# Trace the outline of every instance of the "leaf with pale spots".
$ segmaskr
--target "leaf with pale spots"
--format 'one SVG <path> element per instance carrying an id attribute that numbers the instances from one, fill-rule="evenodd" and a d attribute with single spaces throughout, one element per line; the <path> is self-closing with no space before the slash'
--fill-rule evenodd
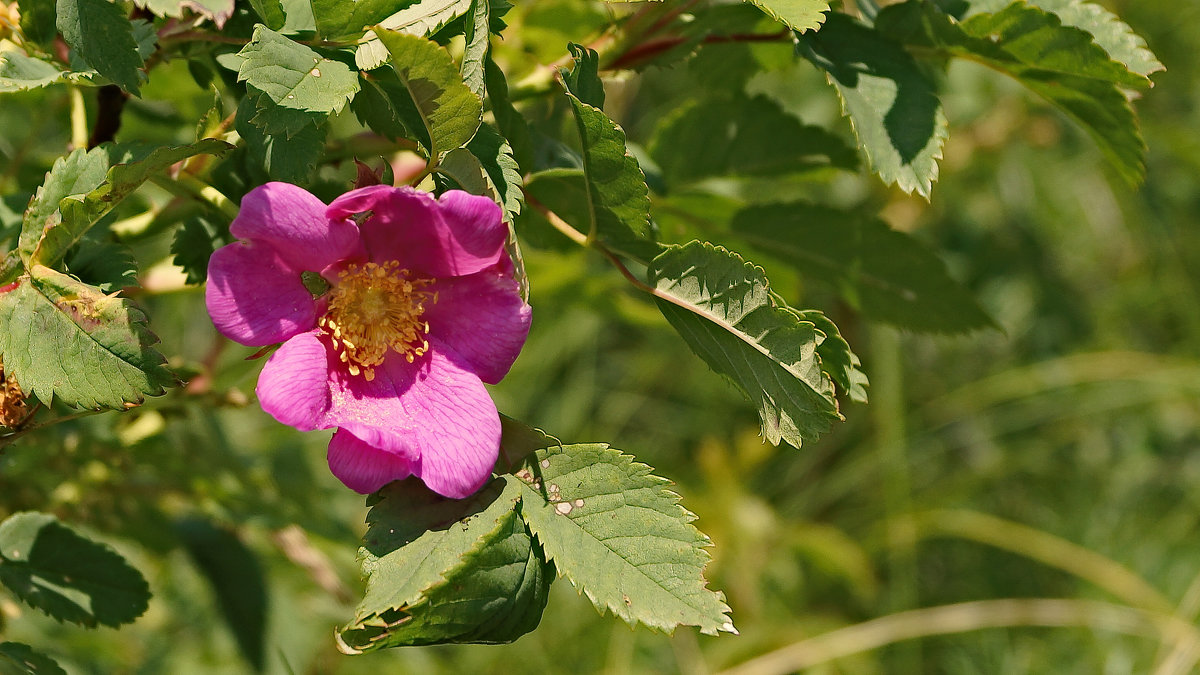
<path id="1" fill-rule="evenodd" d="M 735 632 L 723 594 L 708 589 L 703 571 L 710 557 L 705 548 L 710 545 L 708 538 L 691 524 L 695 517 L 679 503 L 679 497 L 667 489 L 668 481 L 652 474 L 649 466 L 634 462 L 632 457 L 601 443 L 546 447 L 535 452 L 515 476 L 521 488 L 521 514 L 561 576 L 565 577 L 602 612 L 608 610 L 631 625 L 638 623 L 669 632 L 682 625 L 696 626 L 704 633 Z"/>
<path id="2" fill-rule="evenodd" d="M 0 524 L 0 583 L 24 602 L 56 619 L 93 627 L 99 625 L 114 627 L 133 621 L 147 609 L 150 592 L 145 579 L 124 558 L 107 546 L 91 540 L 63 525 L 52 515 L 30 512 L 14 514 Z"/>
<path id="3" fill-rule="evenodd" d="M 176 382 L 162 355 L 151 346 L 158 340 L 147 328 L 145 315 L 128 299 L 106 295 L 102 291 L 49 268 L 35 265 L 16 287 L 0 295 L 0 350 L 5 370 L 15 377 L 26 394 L 34 396 L 48 406 L 54 398 L 69 406 L 119 409 L 141 402 L 145 395 L 157 395 Z"/>

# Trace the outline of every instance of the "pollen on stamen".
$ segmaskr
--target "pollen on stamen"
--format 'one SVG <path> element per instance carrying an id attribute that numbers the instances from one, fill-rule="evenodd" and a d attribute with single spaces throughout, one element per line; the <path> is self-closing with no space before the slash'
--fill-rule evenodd
<path id="1" fill-rule="evenodd" d="M 436 294 L 421 290 L 433 281 L 413 276 L 396 261 L 389 261 L 382 264 L 372 262 L 350 265 L 338 275 L 338 280 L 330 295 L 328 310 L 318 323 L 328 336 L 339 358 L 354 377 L 361 374 L 369 381 L 373 379 L 375 367 L 381 365 L 389 351 L 395 351 L 411 363 L 429 350 L 429 342 L 424 337 L 430 330 L 427 322 L 421 320 L 427 302 L 436 302 Z"/>

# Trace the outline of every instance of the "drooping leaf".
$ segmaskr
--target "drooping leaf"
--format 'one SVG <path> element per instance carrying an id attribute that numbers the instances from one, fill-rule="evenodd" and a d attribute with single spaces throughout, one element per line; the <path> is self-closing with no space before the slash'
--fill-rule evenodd
<path id="1" fill-rule="evenodd" d="M 472 0 L 419 0 L 389 16 L 378 23 L 380 29 L 402 33 L 418 37 L 424 37 L 432 34 L 451 21 L 467 13 L 472 7 Z M 369 70 L 379 67 L 388 59 L 388 48 L 379 39 L 379 31 L 371 30 L 365 34 L 355 54 L 355 61 L 360 70 Z"/>
<path id="2" fill-rule="evenodd" d="M 0 673 L 7 675 L 66 675 L 65 671 L 51 658 L 34 650 L 29 646 L 22 643 L 12 642 L 0 642 Z"/>
<path id="3" fill-rule="evenodd" d="M 599 57 L 596 51 L 575 43 L 569 43 L 568 48 L 574 62 L 573 70 L 562 72 L 563 79 L 567 88 L 574 96 L 587 105 L 602 110 L 604 105 L 605 97 L 604 88 L 599 76 Z"/>
<path id="4" fill-rule="evenodd" d="M 206 280 L 209 258 L 218 247 L 228 242 L 221 235 L 221 229 L 201 214 L 186 220 L 176 232 L 171 248 L 174 263 L 184 269 L 189 284 L 200 284 Z"/>
<path id="5" fill-rule="evenodd" d="M 13 372 L 25 391 L 49 406 L 54 397 L 66 405 L 90 408 L 125 409 L 126 403 L 139 404 L 146 395 L 157 395 L 176 382 L 162 355 L 151 347 L 158 339 L 146 328 L 146 316 L 127 299 L 106 295 L 97 288 L 81 283 L 64 274 L 36 264 L 30 269 L 31 277 L 22 281 L 16 288 L 0 295 L 0 353 L 6 371 Z"/>
<path id="6" fill-rule="evenodd" d="M 844 111 L 872 168 L 886 183 L 898 185 L 901 189 L 928 197 L 938 174 L 937 160 L 941 158 L 942 145 L 948 134 L 948 124 L 933 86 L 924 76 L 915 60 L 902 48 L 876 31 L 843 14 L 832 13 L 820 31 L 800 36 L 801 51 L 813 63 L 826 71 L 828 79 L 840 94 Z"/>
<path id="7" fill-rule="evenodd" d="M 269 134 L 285 133 L 290 139 L 308 124 L 321 122 L 330 114 L 341 110 L 359 90 L 358 77 L 345 63 L 325 58 L 310 48 L 281 35 L 260 24 L 256 27 L 251 40 L 237 55 L 242 59 L 238 71 L 238 79 L 262 94 L 258 99 L 259 111 L 251 121 Z"/>
<path id="8" fill-rule="evenodd" d="M 1109 57 L 1108 53 L 1093 41 L 1090 34 L 1078 28 L 1066 26 L 1053 14 L 1022 3 L 1015 3 L 995 14 L 978 14 L 960 23 L 930 4 L 907 2 L 885 8 L 877 18 L 877 25 L 907 42 L 982 62 L 1015 78 L 1028 88 L 1042 96 L 1083 126 L 1124 179 L 1131 184 L 1139 183 L 1144 167 L 1145 148 L 1130 104 L 1120 87 L 1149 87 L 1149 80 Z"/>
<path id="9" fill-rule="evenodd" d="M 823 372 L 816 352 L 822 338 L 812 323 L 803 320 L 773 297 L 762 270 L 721 247 L 695 241 L 682 246 L 671 246 L 651 262 L 647 276 L 659 295 L 655 300 L 660 310 L 693 351 L 715 371 L 725 376 L 757 406 L 765 439 L 776 445 L 782 440 L 796 447 L 826 431 L 833 420 L 841 419 L 830 376 Z"/>
<path id="10" fill-rule="evenodd" d="M 490 45 L 490 0 L 472 0 L 472 6 L 464 27 L 464 39 L 465 45 L 461 65 L 462 80 L 473 93 L 482 99 L 485 93 L 485 65 Z"/>
<path id="11" fill-rule="evenodd" d="M 992 322 L 967 289 L 953 279 L 939 257 L 911 236 L 892 229 L 877 218 L 806 203 L 752 206 L 738 213 L 732 223 L 732 230 L 764 253 L 787 262 L 814 281 L 834 285 L 848 301 L 869 317 L 920 332 L 961 332 L 990 326 Z"/>
<path id="12" fill-rule="evenodd" d="M 339 637 L 343 651 L 362 652 L 397 646 L 454 643 L 480 643 L 493 644 L 510 642 L 536 627 L 540 620 L 554 576 L 553 570 L 514 507 L 517 488 L 510 476 L 500 500 L 510 508 L 501 514 L 494 528 L 461 552 L 461 561 L 443 573 L 443 580 L 426 589 L 419 601 L 393 609 L 343 629 Z M 450 524 L 450 529 L 458 529 L 460 524 Z"/>
<path id="13" fill-rule="evenodd" d="M 670 186 L 682 184 L 703 178 L 726 175 L 757 176 L 774 176 L 815 171 L 831 167 L 853 171 L 859 165 L 856 152 L 835 135 L 821 127 L 806 125 L 787 113 L 776 103 L 764 97 L 748 98 L 740 96 L 731 99 L 714 97 L 701 100 L 675 114 L 658 131 L 650 151 Z"/>
<path id="14" fill-rule="evenodd" d="M 197 569 L 210 584 L 218 604 L 243 656 L 258 672 L 264 668 L 264 644 L 268 598 L 266 581 L 257 556 L 232 532 L 201 519 L 188 519 L 178 523 L 175 529 Z"/>
<path id="15" fill-rule="evenodd" d="M 56 25 L 65 42 L 78 52 L 86 64 L 133 95 L 139 95 L 139 70 L 145 63 L 139 51 L 133 25 L 118 5 L 106 0 L 58 0 L 56 8 Z"/>
<path id="16" fill-rule="evenodd" d="M 31 57 L 20 51 L 13 50 L 0 53 L 0 93 L 8 93 L 47 86 L 61 81 L 64 73 L 51 63 Z"/>
<path id="17" fill-rule="evenodd" d="M 111 548 L 83 536 L 62 524 L 52 515 L 23 511 L 10 517 L 0 524 L 0 582 L 25 603 L 59 620 L 90 626 L 103 625 L 113 627 L 133 621 L 147 609 L 150 594 L 148 585 L 142 575 Z"/>
<path id="18" fill-rule="evenodd" d="M 826 13 L 830 11 L 830 4 L 824 0 L 745 0 L 761 9 L 764 13 L 795 31 L 802 32 L 817 29 L 824 22 Z"/>
<path id="19" fill-rule="evenodd" d="M 390 55 L 390 62 L 416 108 L 431 143 L 426 147 L 432 158 L 466 144 L 473 137 L 481 122 L 483 109 L 482 100 L 463 83 L 450 55 L 434 42 L 424 38 L 388 30 L 380 30 L 378 37 Z"/>
<path id="20" fill-rule="evenodd" d="M 709 590 L 703 572 L 708 560 L 709 539 L 691 524 L 696 517 L 680 505 L 678 496 L 666 489 L 670 482 L 651 473 L 651 468 L 602 443 L 546 447 L 537 451 L 512 480 L 521 487 L 521 514 L 561 576 L 565 577 L 602 612 L 609 611 L 631 625 L 638 623 L 671 633 L 679 625 L 697 626 L 704 633 L 735 632 L 723 594 Z"/>
<path id="21" fill-rule="evenodd" d="M 204 139 L 191 145 L 158 147 L 140 160 L 112 164 L 99 184 L 85 193 L 68 193 L 57 202 L 58 212 L 42 217 L 51 207 L 49 201 L 57 191 L 43 195 L 40 190 L 31 212 L 27 214 L 21 238 L 22 252 L 30 264 L 55 265 L 65 254 L 95 223 L 152 176 L 178 162 L 199 154 L 221 155 L 233 147 L 227 143 L 216 139 Z M 84 185 L 78 181 L 92 179 L 97 168 L 113 158 L 106 152 L 91 151 L 94 156 L 65 164 L 64 171 L 76 166 L 86 168 L 73 182 L 71 189 Z M 46 183 L 60 184 L 52 172 Z"/>

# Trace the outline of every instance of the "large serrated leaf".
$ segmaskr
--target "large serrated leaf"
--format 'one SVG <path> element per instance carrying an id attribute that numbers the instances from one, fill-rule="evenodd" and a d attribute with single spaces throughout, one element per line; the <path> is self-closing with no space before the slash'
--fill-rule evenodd
<path id="1" fill-rule="evenodd" d="M 369 527 L 360 552 L 361 565 L 367 580 L 367 591 L 356 612 L 356 619 L 342 631 L 359 630 L 367 626 L 384 627 L 389 623 L 383 617 L 419 603 L 429 590 L 446 583 L 445 574 L 458 567 L 463 555 L 477 548 L 515 508 L 520 492 L 500 479 L 494 480 L 472 496 L 462 500 L 444 498 L 427 489 L 416 479 L 390 484 L 380 492 L 368 516 Z"/>
<path id="2" fill-rule="evenodd" d="M 65 74 L 51 63 L 31 57 L 22 52 L 13 50 L 0 53 L 0 93 L 8 93 L 46 86 L 60 82 Z"/>
<path id="3" fill-rule="evenodd" d="M 819 31 L 801 36 L 802 53 L 825 72 L 842 98 L 844 112 L 849 118 L 860 145 L 875 172 L 887 183 L 896 184 L 906 192 L 916 192 L 927 198 L 938 175 L 937 160 L 941 158 L 942 145 L 948 135 L 948 124 L 933 85 L 926 79 L 915 60 L 902 48 L 876 31 L 843 14 L 833 13 Z"/>
<path id="4" fill-rule="evenodd" d="M 515 509 L 503 513 L 494 529 L 464 552 L 458 565 L 444 573 L 445 582 L 429 588 L 418 602 L 383 613 L 378 617 L 346 628 L 339 635 L 343 651 L 362 652 L 397 646 L 456 643 L 506 644 L 534 629 L 540 620 L 555 573 Z M 517 488 L 515 479 L 508 475 L 505 493 L 512 494 Z"/>
<path id="5" fill-rule="evenodd" d="M 961 24 L 929 3 L 907 2 L 885 8 L 877 18 L 877 26 L 904 41 L 984 63 L 1015 78 L 1028 88 L 1042 96 L 1078 122 L 1091 136 L 1122 177 L 1132 185 L 1140 181 L 1144 168 L 1145 149 L 1132 108 L 1120 87 L 1148 87 L 1150 80 L 1116 61 L 1083 30 L 1063 24 L 1055 14 L 1021 3 L 1015 3 L 996 13 L 975 15 Z"/>
<path id="6" fill-rule="evenodd" d="M 428 39 L 399 32 L 379 29 L 378 37 L 389 53 L 391 65 L 406 89 L 419 114 L 422 125 L 428 134 L 429 142 L 427 149 L 431 157 L 437 157 L 446 152 L 464 146 L 474 135 L 482 120 L 483 105 L 481 99 L 464 84 L 454 63 L 447 51 Z"/>
<path id="7" fill-rule="evenodd" d="M 23 511 L 0 523 L 0 582 L 24 602 L 61 621 L 68 621 L 88 626 L 104 625 L 113 627 L 133 621 L 146 610 L 150 594 L 148 585 L 140 573 L 109 547 L 84 537 L 62 524 L 52 515 Z"/>
<path id="8" fill-rule="evenodd" d="M 522 178 L 508 142 L 489 125 L 483 124 L 465 148 L 457 149 L 446 155 L 438 169 L 453 178 L 463 189 L 473 193 L 491 197 L 503 208 L 505 221 L 511 223 L 514 217 L 521 212 L 523 199 Z"/>
<path id="9" fill-rule="evenodd" d="M 745 0 L 759 8 L 770 17 L 782 23 L 792 30 L 802 32 L 817 29 L 824 22 L 826 13 L 830 11 L 830 4 L 824 0 Z"/>
<path id="10" fill-rule="evenodd" d="M 712 368 L 735 384 L 757 407 L 765 438 L 774 445 L 783 440 L 797 448 L 827 430 L 833 420 L 841 419 L 830 378 L 822 371 L 817 352 L 822 336 L 811 322 L 802 321 L 773 297 L 763 271 L 728 250 L 698 241 L 681 246 L 671 246 L 651 262 L 648 273 L 660 310 L 695 353 Z"/>
<path id="11" fill-rule="evenodd" d="M 315 174 L 317 165 L 325 150 L 326 131 L 324 127 L 316 124 L 306 124 L 291 137 L 269 134 L 250 121 L 257 110 L 254 101 L 248 96 L 239 104 L 235 119 L 235 128 L 245 141 L 248 158 L 255 164 L 261 166 L 267 179 L 302 185 L 307 185 Z"/>
<path id="12" fill-rule="evenodd" d="M 99 220 L 152 176 L 183 160 L 199 154 L 221 155 L 234 147 L 227 143 L 216 139 L 205 139 L 191 145 L 159 147 L 138 161 L 120 162 L 107 166 L 102 182 L 83 193 L 73 191 L 85 185 L 84 180 L 91 180 L 99 166 L 112 160 L 112 156 L 104 152 L 92 151 L 89 157 L 65 164 L 65 168 L 79 167 L 80 172 L 70 186 L 71 192 L 65 195 L 56 203 L 57 213 L 50 211 L 52 198 L 58 191 L 39 192 L 34 205 L 26 216 L 21 237 L 22 254 L 27 257 L 27 264 L 56 265 L 73 245 Z M 52 171 L 47 183 L 61 184 Z"/>
<path id="13" fill-rule="evenodd" d="M 58 0 L 56 10 L 56 24 L 65 42 L 78 52 L 87 65 L 131 94 L 139 95 L 139 70 L 145 64 L 135 38 L 133 25 L 118 5 L 106 0 Z"/>
<path id="14" fill-rule="evenodd" d="M 48 406 L 55 397 L 66 405 L 93 408 L 125 409 L 127 403 L 140 403 L 146 395 L 157 395 L 176 382 L 162 355 L 151 347 L 158 339 L 146 328 L 146 316 L 129 300 L 105 294 L 66 275 L 42 266 L 34 266 L 17 287 L 0 295 L 0 352 L 5 368 L 17 378 L 25 392 L 36 397 Z"/>
<path id="15" fill-rule="evenodd" d="M 259 24 L 255 28 L 251 41 L 237 54 L 241 59 L 237 78 L 264 95 L 259 101 L 259 113 L 251 120 L 267 133 L 286 133 L 290 138 L 310 123 L 323 121 L 329 114 L 340 111 L 360 89 L 357 74 L 346 64 L 323 57 L 315 51 Z"/>
<path id="16" fill-rule="evenodd" d="M 90 150 L 76 149 L 67 156 L 56 159 L 45 179 L 25 211 L 19 241 L 19 248 L 24 259 L 28 260 L 40 241 L 47 227 L 52 227 L 57 221 L 51 221 L 58 211 L 61 200 L 68 196 L 86 194 L 101 184 L 111 164 L 109 148 L 101 147 Z"/>
<path id="17" fill-rule="evenodd" d="M 29 646 L 21 643 L 11 642 L 0 642 L 0 673 L 7 675 L 13 674 L 26 675 L 66 675 L 65 671 L 51 658 L 34 650 Z"/>
<path id="18" fill-rule="evenodd" d="M 472 6 L 472 0 L 420 0 L 378 22 L 378 28 L 419 37 L 424 37 L 432 34 L 446 24 L 468 12 Z M 381 66 L 388 58 L 388 48 L 380 41 L 379 30 L 371 30 L 365 34 L 355 54 L 355 61 L 360 70 L 370 70 Z"/>
<path id="19" fill-rule="evenodd" d="M 652 474 L 649 466 L 634 462 L 632 457 L 602 444 L 579 444 L 537 450 L 518 474 L 522 500 L 521 514 L 561 576 L 565 577 L 602 612 L 608 610 L 631 625 L 637 623 L 669 632 L 681 625 L 698 626 L 702 633 L 735 632 L 723 594 L 709 590 L 704 576 L 709 539 L 691 524 L 695 517 L 679 503 L 679 497 L 667 489 L 668 481 Z"/>
<path id="20" fill-rule="evenodd" d="M 766 254 L 792 265 L 814 281 L 831 284 L 851 303 L 869 317 L 916 331 L 929 332 L 962 332 L 994 325 L 970 293 L 950 276 L 945 265 L 935 253 L 907 234 L 891 229 L 880 219 L 808 203 L 753 206 L 741 211 L 733 218 L 732 231 Z"/>

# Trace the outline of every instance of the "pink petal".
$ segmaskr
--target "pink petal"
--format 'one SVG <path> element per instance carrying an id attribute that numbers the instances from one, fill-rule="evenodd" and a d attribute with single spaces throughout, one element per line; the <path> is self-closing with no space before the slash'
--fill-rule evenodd
<path id="1" fill-rule="evenodd" d="M 531 319 L 531 307 L 521 299 L 518 283 L 512 278 L 508 265 L 500 264 L 491 269 L 467 276 L 439 279 L 428 288 L 437 292 L 437 302 L 428 306 L 423 318 L 429 323 L 431 340 L 444 344 L 463 359 L 466 363 L 484 382 L 495 384 L 505 376 L 521 350 L 527 336 Z"/>
<path id="2" fill-rule="evenodd" d="M 221 333 L 243 345 L 260 346 L 277 343 L 315 327 L 318 309 L 310 292 L 304 287 L 299 270 L 292 268 L 270 248 L 254 243 L 235 242 L 214 252 L 209 262 L 208 281 L 205 291 L 206 305 L 213 322 Z"/>
<path id="3" fill-rule="evenodd" d="M 328 461 L 332 473 L 348 487 L 362 494 L 375 492 L 391 481 L 404 479 L 412 474 L 412 468 L 409 460 L 398 455 L 374 448 L 344 429 L 339 429 L 332 437 L 328 450 Z"/>
<path id="4" fill-rule="evenodd" d="M 256 389 L 261 408 L 280 422 L 304 431 L 319 429 L 330 404 L 330 394 L 328 384 L 329 355 L 326 344 L 318 337 L 320 331 L 315 330 L 289 338 L 268 360 L 259 377 Z"/>
<path id="5" fill-rule="evenodd" d="M 241 203 L 239 213 L 230 226 L 230 232 L 237 238 L 262 243 L 275 250 L 292 268 L 320 272 L 328 265 L 355 254 L 360 243 L 357 227 L 346 220 L 330 221 L 325 218 L 326 205 L 316 197 L 298 186 L 279 182 L 271 182 L 258 187 L 246 194 Z"/>
<path id="6" fill-rule="evenodd" d="M 439 202 L 427 193 L 406 187 L 400 188 L 378 185 L 351 191 L 334 200 L 326 212 L 330 220 L 342 220 L 367 211 L 373 214 L 360 225 L 369 258 L 377 263 L 395 259 L 405 268 L 424 276 L 442 277 L 472 274 L 493 265 L 505 255 L 504 246 L 508 227 L 502 222 L 500 208 L 491 199 L 453 190 L 442 195 Z"/>
<path id="7" fill-rule="evenodd" d="M 426 357 L 410 365 L 399 354 L 392 354 L 375 372 L 375 379 L 369 382 L 338 368 L 330 372 L 331 408 L 323 425 L 343 428 L 368 445 L 412 461 L 412 472 L 422 478 L 428 487 L 447 497 L 460 498 L 473 494 L 488 479 L 499 452 L 500 422 L 495 406 L 479 378 L 444 355 L 432 350 Z"/>

